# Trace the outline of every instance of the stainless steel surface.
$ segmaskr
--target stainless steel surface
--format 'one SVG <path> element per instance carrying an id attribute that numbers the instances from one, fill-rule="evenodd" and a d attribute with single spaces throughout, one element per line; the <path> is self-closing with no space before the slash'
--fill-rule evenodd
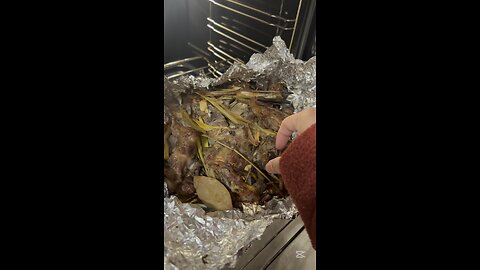
<path id="1" fill-rule="evenodd" d="M 316 269 L 316 252 L 313 248 L 307 233 L 304 228 L 299 235 L 279 254 L 279 256 L 265 269 L 270 270 L 302 270 L 307 269 L 309 270 Z"/>
<path id="2" fill-rule="evenodd" d="M 290 223 L 293 222 L 290 220 L 275 220 L 266 230 L 265 232 L 259 240 L 255 240 L 251 245 L 240 257 L 235 269 L 244 269 L 276 236 Z"/>
<path id="3" fill-rule="evenodd" d="M 299 270 L 308 269 L 315 269 L 316 263 L 316 252 L 313 248 L 300 216 L 293 220 L 275 220 L 265 231 L 261 238 L 252 242 L 250 247 L 240 253 L 240 256 L 236 265 L 234 268 L 225 267 L 223 270 L 231 269 L 236 270 L 260 270 L 264 269 L 268 270 L 293 269 Z"/>
<path id="4" fill-rule="evenodd" d="M 293 221 L 268 244 L 244 269 L 247 270 L 258 270 L 265 269 L 281 252 L 288 244 L 303 228 L 303 224 L 300 218 L 298 218 Z"/>
<path id="5" fill-rule="evenodd" d="M 293 220 L 274 220 L 272 224 L 268 226 L 260 239 L 253 241 L 249 247 L 241 252 L 237 263 L 234 268 L 225 267 L 223 270 L 243 270 L 256 269 L 254 270 L 265 269 L 279 254 L 278 249 L 281 253 L 281 248 L 288 244 L 303 228 L 303 224 L 300 218 L 297 218 Z"/>

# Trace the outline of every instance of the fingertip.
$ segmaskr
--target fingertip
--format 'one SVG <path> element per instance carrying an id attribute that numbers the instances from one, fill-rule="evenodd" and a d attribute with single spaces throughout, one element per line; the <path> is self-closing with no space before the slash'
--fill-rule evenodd
<path id="1" fill-rule="evenodd" d="M 270 173 L 271 173 L 272 169 L 272 163 L 271 165 L 272 161 L 268 161 L 266 165 L 265 166 L 266 171 Z"/>
<path id="2" fill-rule="evenodd" d="M 276 148 L 280 150 L 284 148 L 286 144 L 286 143 L 288 140 L 289 139 L 282 136 L 277 136 L 276 143 Z"/>
<path id="3" fill-rule="evenodd" d="M 281 150 L 285 147 L 292 133 L 296 131 L 296 120 L 297 116 L 298 115 L 294 114 L 289 116 L 283 120 L 277 133 L 276 142 L 276 148 Z"/>
<path id="4" fill-rule="evenodd" d="M 279 163 L 281 157 L 276 157 L 268 162 L 265 167 L 266 167 L 267 172 L 271 174 L 280 174 Z"/>
<path id="5" fill-rule="evenodd" d="M 276 149 L 279 149 L 280 151 L 280 144 L 278 138 L 276 141 L 276 146 L 275 144 Z"/>

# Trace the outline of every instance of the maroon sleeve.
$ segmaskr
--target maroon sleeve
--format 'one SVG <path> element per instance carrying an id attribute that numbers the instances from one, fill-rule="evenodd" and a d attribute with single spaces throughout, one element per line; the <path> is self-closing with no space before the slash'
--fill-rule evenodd
<path id="1" fill-rule="evenodd" d="M 303 221 L 308 234 L 312 243 L 313 248 L 316 249 L 316 124 L 314 124 L 303 132 L 293 141 L 282 155 L 280 161 L 280 171 L 287 190 L 296 206 Z"/>

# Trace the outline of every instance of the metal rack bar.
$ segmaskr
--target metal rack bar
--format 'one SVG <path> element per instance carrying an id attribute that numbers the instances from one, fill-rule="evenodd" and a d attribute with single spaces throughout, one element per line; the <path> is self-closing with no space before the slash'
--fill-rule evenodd
<path id="1" fill-rule="evenodd" d="M 220 72 L 214 67 L 214 66 L 209 63 L 208 65 L 209 69 L 208 70 L 212 72 L 212 74 L 218 73 L 220 77 L 222 75 L 224 74 Z"/>
<path id="2" fill-rule="evenodd" d="M 279 16 L 282 14 L 284 5 L 284 0 L 281 0 L 281 3 L 279 12 Z M 276 31 L 276 35 L 279 35 L 280 31 L 280 28 L 277 28 Z M 278 23 L 280 23 L 279 21 Z"/>
<path id="3" fill-rule="evenodd" d="M 223 61 L 225 59 L 225 63 L 226 61 L 229 65 L 233 65 L 233 63 L 227 60 L 220 55 L 219 54 L 215 52 L 213 48 L 209 47 L 208 49 L 213 55 L 217 57 Z"/>
<path id="4" fill-rule="evenodd" d="M 164 69 L 166 69 L 174 67 L 184 63 L 190 62 L 201 59 L 207 60 L 204 57 L 200 56 L 195 56 L 197 57 L 193 57 L 184 59 L 171 62 L 164 64 Z"/>
<path id="5" fill-rule="evenodd" d="M 203 69 L 208 68 L 208 66 L 204 66 L 199 68 L 189 70 L 184 72 L 179 72 L 179 73 L 166 77 L 169 79 L 171 79 L 181 76 L 195 72 Z"/>
<path id="6" fill-rule="evenodd" d="M 238 54 L 245 55 L 249 55 L 249 52 L 248 52 L 243 48 L 242 47 L 235 44 L 231 42 L 227 42 L 227 40 L 221 39 L 217 41 L 219 42 L 218 46 L 220 47 L 222 43 L 224 45 L 231 48 L 232 49 L 234 49 L 240 53 Z"/>
<path id="7" fill-rule="evenodd" d="M 229 23 L 231 22 L 232 23 L 240 25 L 243 27 L 248 28 L 254 31 L 256 30 L 257 32 L 255 33 L 258 33 L 266 37 L 270 38 L 272 34 L 259 31 L 259 29 L 254 28 L 248 24 L 246 23 L 241 21 L 234 18 L 229 18 L 225 16 L 220 16 L 221 19 Z M 278 28 L 277 29 L 278 31 Z"/>
<path id="8" fill-rule="evenodd" d="M 216 56 L 222 60 L 228 62 L 227 59 L 226 59 L 220 55 L 215 52 L 212 48 L 208 47 L 207 50 L 211 52 L 214 56 Z"/>
<path id="9" fill-rule="evenodd" d="M 255 52 L 260 53 L 260 51 L 249 46 L 234 38 L 233 38 L 226 34 L 220 31 L 214 27 L 210 24 L 206 24 L 208 25 L 206 26 L 215 32 L 233 41 L 234 41 L 239 44 Z"/>
<path id="10" fill-rule="evenodd" d="M 209 17 L 208 16 L 207 21 L 208 21 L 214 24 L 214 25 L 219 27 L 229 32 L 247 40 L 259 46 L 264 48 L 265 49 L 269 48 L 268 47 L 258 42 L 243 35 L 222 25 L 218 23 Z"/>
<path id="11" fill-rule="evenodd" d="M 216 78 L 219 78 L 220 76 L 215 74 L 215 72 L 211 71 L 213 70 L 208 69 L 211 75 L 212 75 Z"/>
<path id="12" fill-rule="evenodd" d="M 267 21 L 260 19 L 256 17 L 237 10 L 219 3 L 215 2 L 215 0 L 210 0 L 208 1 L 215 5 L 231 11 L 233 12 L 247 17 L 260 22 L 267 25 L 274 27 L 277 27 L 282 29 L 285 31 L 293 30 L 295 28 L 291 27 L 286 27 L 279 25 L 267 22 Z"/>
<path id="13" fill-rule="evenodd" d="M 231 59 L 235 62 L 245 63 L 240 59 L 236 58 L 225 52 L 221 49 L 219 48 L 209 41 L 209 42 L 206 43 L 210 46 L 216 51 L 226 56 Z"/>
<path id="14" fill-rule="evenodd" d="M 164 64 L 164 70 L 175 68 L 186 68 L 186 71 L 178 71 L 171 75 L 167 76 L 167 79 L 173 79 L 178 77 L 196 72 L 200 72 L 203 71 L 205 75 L 211 75 L 217 77 L 219 76 L 215 73 L 222 74 L 212 66 L 208 58 L 201 56 L 197 56 L 195 57 L 191 57 L 171 62 Z M 193 62 L 201 59 L 207 63 L 200 67 L 194 67 L 192 68 L 188 66 L 196 66 L 192 65 L 187 66 L 183 64 Z M 204 51 L 192 44 L 188 43 L 191 47 L 195 49 L 201 53 L 207 55 L 207 57 L 211 57 L 208 53 Z M 225 61 L 220 61 L 219 64 L 221 64 Z"/>
<path id="15" fill-rule="evenodd" d="M 269 13 L 252 7 L 242 3 L 236 2 L 238 1 L 229 0 L 225 0 L 225 1 L 241 6 L 245 8 L 250 9 L 265 15 L 276 19 L 282 20 L 285 22 L 293 22 L 296 20 L 294 19 L 286 19 L 280 16 L 275 16 L 277 15 L 271 14 Z"/>
<path id="16" fill-rule="evenodd" d="M 291 50 L 291 49 L 295 35 L 295 31 L 297 26 L 298 19 L 300 12 L 302 4 L 302 0 L 300 0 L 297 11 L 295 22 L 293 29 L 293 31 L 289 46 L 289 50 Z"/>

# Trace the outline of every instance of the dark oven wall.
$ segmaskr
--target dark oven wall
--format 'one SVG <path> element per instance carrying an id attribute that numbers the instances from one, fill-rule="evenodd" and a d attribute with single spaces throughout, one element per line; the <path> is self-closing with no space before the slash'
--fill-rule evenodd
<path id="1" fill-rule="evenodd" d="M 208 0 L 164 0 L 164 64 L 170 62 L 194 56 L 192 47 L 187 44 L 189 43 L 197 47 L 204 49 L 209 37 L 207 27 L 207 19 L 209 12 Z"/>
<path id="2" fill-rule="evenodd" d="M 310 28 L 309 28 L 307 36 L 304 50 L 303 55 L 300 59 L 307 60 L 316 55 L 316 11 L 313 15 L 313 17 Z"/>

